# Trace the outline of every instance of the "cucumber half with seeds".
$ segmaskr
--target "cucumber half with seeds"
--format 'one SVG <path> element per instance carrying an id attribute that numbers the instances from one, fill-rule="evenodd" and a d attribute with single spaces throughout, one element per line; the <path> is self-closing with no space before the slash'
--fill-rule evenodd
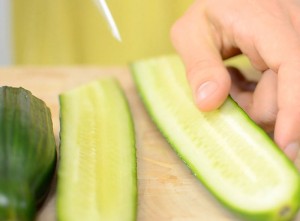
<path id="1" fill-rule="evenodd" d="M 137 61 L 131 65 L 133 74 L 138 90 L 145 105 L 152 118 L 173 148 L 196 176 L 221 203 L 236 214 L 248 220 L 262 221 L 289 220 L 295 215 L 299 207 L 300 197 L 300 184 L 299 173 L 292 163 L 274 143 L 263 130 L 256 125 L 230 97 L 226 101 L 219 110 L 203 113 L 199 111 L 193 102 L 192 95 L 185 77 L 185 69 L 180 59 L 176 55 Z"/>
<path id="2" fill-rule="evenodd" d="M 123 220 L 124 221 L 135 220 L 136 216 L 137 198 L 137 188 L 136 155 L 133 123 L 127 102 L 119 85 L 115 79 L 108 77 L 87 84 L 64 93 L 60 95 L 61 113 L 61 151 L 60 149 L 61 158 L 58 177 L 58 189 L 57 200 L 58 220 L 67 221 Z"/>

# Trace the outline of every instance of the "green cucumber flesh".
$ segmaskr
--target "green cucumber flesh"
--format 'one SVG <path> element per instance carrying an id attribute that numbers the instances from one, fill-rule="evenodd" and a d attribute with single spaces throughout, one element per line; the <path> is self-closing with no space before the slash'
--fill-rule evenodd
<path id="1" fill-rule="evenodd" d="M 171 55 L 133 62 L 131 66 L 132 72 L 140 95 L 151 117 L 170 144 L 195 175 L 222 204 L 240 216 L 250 220 L 290 220 L 298 210 L 300 199 L 300 182 L 299 173 L 293 164 L 275 144 L 269 136 L 251 120 L 241 108 L 229 97 L 219 109 L 211 112 L 200 112 L 193 102 L 192 95 L 185 76 L 185 69 L 180 59 L 175 55 Z"/>
<path id="2" fill-rule="evenodd" d="M 58 220 L 63 221 L 69 221 L 121 220 L 126 221 L 131 220 L 135 220 L 137 203 L 137 182 L 135 140 L 133 123 L 128 105 L 120 86 L 114 78 L 107 77 L 90 83 L 71 90 L 60 95 L 61 115 L 61 129 L 60 133 L 61 141 L 60 151 L 61 157 L 60 165 L 58 175 L 58 185 L 57 202 Z"/>

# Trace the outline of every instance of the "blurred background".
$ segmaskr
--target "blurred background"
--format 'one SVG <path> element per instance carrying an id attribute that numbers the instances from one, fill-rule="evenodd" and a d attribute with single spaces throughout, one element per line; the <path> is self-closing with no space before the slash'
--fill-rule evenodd
<path id="1" fill-rule="evenodd" d="M 11 13 L 10 0 L 0 0 L 0 65 L 10 65 L 12 62 L 12 50 L 11 43 L 12 45 L 11 26 Z"/>
<path id="2" fill-rule="evenodd" d="M 118 26 L 123 42 L 119 42 L 113 38 L 105 21 L 93 0 L 0 0 L 0 65 L 68 65 L 77 64 L 88 65 L 93 64 L 105 65 L 126 64 L 131 61 L 141 58 L 160 55 L 174 52 L 169 36 L 170 27 L 184 12 L 192 2 L 191 0 L 107 0 L 108 5 Z"/>

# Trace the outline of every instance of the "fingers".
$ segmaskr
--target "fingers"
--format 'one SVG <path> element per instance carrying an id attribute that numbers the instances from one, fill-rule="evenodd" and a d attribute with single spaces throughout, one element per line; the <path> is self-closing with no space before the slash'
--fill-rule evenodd
<path id="1" fill-rule="evenodd" d="M 279 146 L 283 149 L 286 154 L 291 160 L 295 160 L 299 151 L 300 129 L 300 93 L 298 83 L 300 80 L 300 74 L 293 72 L 293 70 L 300 70 L 300 64 L 298 68 L 289 64 L 290 70 L 284 70 L 285 76 L 280 71 L 278 75 L 274 71 L 270 70 L 265 71 L 257 85 L 253 94 L 252 95 L 251 88 L 246 88 L 245 85 L 249 83 L 237 73 L 231 70 L 232 82 L 233 80 L 231 92 L 232 96 L 243 109 L 247 112 L 249 116 L 268 132 L 273 132 L 275 122 L 276 120 L 275 133 L 275 140 Z"/>
<path id="2" fill-rule="evenodd" d="M 213 33 L 209 24 L 198 10 L 202 9 L 196 5 L 194 5 L 189 12 L 174 24 L 171 31 L 171 38 L 176 49 L 182 58 L 185 64 L 187 73 L 187 77 L 194 95 L 195 102 L 202 111 L 210 111 L 220 106 L 224 101 L 228 95 L 230 86 L 230 77 L 224 65 L 219 51 L 217 38 Z"/>
<path id="3" fill-rule="evenodd" d="M 251 107 L 249 110 L 249 114 L 251 118 L 264 128 L 267 132 L 271 132 L 274 130 L 274 126 L 278 110 L 277 105 L 277 74 L 270 69 L 265 71 L 262 76 L 253 94 L 253 102 Z"/>
<path id="4" fill-rule="evenodd" d="M 262 18 L 261 23 L 257 23 L 257 30 L 259 30 L 260 35 L 255 35 L 254 42 L 254 46 L 268 68 L 277 74 L 278 93 L 276 94 L 277 98 L 278 110 L 276 121 L 274 138 L 277 143 L 286 153 L 291 159 L 295 159 L 296 156 L 299 149 L 300 133 L 300 67 L 300 41 L 299 32 L 294 28 L 295 23 L 291 23 L 289 17 L 285 18 L 282 12 L 279 17 L 266 16 Z M 253 98 L 253 101 L 257 100 L 261 96 L 261 100 L 265 99 L 264 96 L 270 96 L 266 90 L 264 93 L 257 93 L 257 98 Z M 258 114 L 252 112 L 251 116 L 257 121 L 260 121 L 254 117 Z M 253 110 L 258 110 L 254 105 Z M 271 101 L 266 101 L 266 103 L 271 103 Z M 265 103 L 261 103 L 262 106 Z M 268 107 L 260 106 L 266 108 Z"/>
<path id="5" fill-rule="evenodd" d="M 299 72 L 300 68 L 300 61 L 293 61 L 290 57 L 290 61 L 282 64 L 279 69 L 278 74 L 278 104 L 279 110 L 275 130 L 275 139 L 278 144 L 284 149 L 287 154 L 292 154 L 294 158 L 299 149 L 300 133 L 300 74 Z M 300 53 L 297 58 L 300 58 Z"/>
<path id="6" fill-rule="evenodd" d="M 234 100 L 247 112 L 249 116 L 267 132 L 273 132 L 277 113 L 277 74 L 270 70 L 265 71 L 257 85 L 253 82 L 250 82 L 243 78 L 242 75 L 235 70 L 230 69 L 230 73 L 232 78 L 232 85 L 231 94 Z"/>
<path id="7" fill-rule="evenodd" d="M 288 104 L 284 104 L 283 109 L 278 103 L 278 74 L 270 70 L 265 71 L 253 92 L 253 83 L 248 81 L 235 69 L 229 69 L 232 79 L 231 95 L 236 102 L 247 112 L 249 116 L 267 132 L 273 132 L 275 127 L 275 140 L 291 160 L 295 160 L 299 151 L 300 112 L 293 111 L 293 109 L 287 108 Z M 295 100 L 299 101 L 299 96 L 292 96 Z M 292 105 L 298 102 L 291 101 Z M 284 99 L 287 103 L 289 99 Z"/>
<path id="8" fill-rule="evenodd" d="M 299 149 L 300 135 L 300 84 L 300 42 L 298 34 L 291 26 L 286 25 L 285 27 L 281 27 L 276 34 L 276 36 L 272 36 L 275 40 L 269 42 L 269 46 L 263 46 L 263 39 L 257 43 L 258 49 L 269 67 L 277 73 L 278 81 L 278 92 L 277 97 L 278 109 L 278 113 L 276 121 L 274 138 L 277 143 L 286 153 L 291 159 L 295 159 L 296 156 Z M 264 42 L 271 38 L 270 33 L 266 33 Z"/>
<path id="9" fill-rule="evenodd" d="M 253 99 L 253 93 L 254 89 L 253 86 L 255 86 L 251 81 L 251 83 L 245 79 L 245 78 L 239 70 L 235 68 L 229 67 L 228 70 L 230 74 L 232 82 L 230 92 L 231 97 L 235 100 L 242 109 L 248 113 L 248 110 L 251 108 Z"/>
<path id="10" fill-rule="evenodd" d="M 258 1 L 245 7 L 243 3 L 252 1 L 229 1 L 196 1 L 182 18 L 177 21 L 171 30 L 171 37 L 174 45 L 186 66 L 187 76 L 198 107 L 204 111 L 210 111 L 220 106 L 226 98 L 230 90 L 231 80 L 227 70 L 223 64 L 222 57 L 232 56 L 238 49 L 248 56 L 253 65 L 261 71 L 267 70 L 258 84 L 254 93 L 242 92 L 241 88 L 233 86 L 231 92 L 240 104 L 256 122 L 270 128 L 276 118 L 275 133 L 275 140 L 290 158 L 294 158 L 300 146 L 300 35 L 300 20 L 298 15 L 300 10 L 300 3 L 296 1 Z"/>

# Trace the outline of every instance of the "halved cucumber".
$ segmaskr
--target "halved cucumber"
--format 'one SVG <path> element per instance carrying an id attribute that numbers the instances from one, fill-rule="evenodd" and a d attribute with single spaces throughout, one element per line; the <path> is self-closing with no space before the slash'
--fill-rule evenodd
<path id="1" fill-rule="evenodd" d="M 264 131 L 257 126 L 238 106 L 232 99 L 228 98 L 222 107 L 215 111 L 203 113 L 199 111 L 193 102 L 192 95 L 185 77 L 185 69 L 180 59 L 176 56 L 165 56 L 157 58 L 137 61 L 131 65 L 135 81 L 143 101 L 153 120 L 174 149 L 195 175 L 220 202 L 240 216 L 250 220 L 290 220 L 295 214 L 299 207 L 300 197 L 300 184 L 299 173 L 292 163 L 273 142 Z"/>
<path id="2" fill-rule="evenodd" d="M 115 79 L 111 78 L 104 78 L 99 80 L 64 93 L 60 95 L 61 113 L 61 129 L 60 164 L 58 178 L 58 188 L 57 201 L 58 219 L 62 221 L 69 221 L 122 220 L 126 221 L 131 220 L 135 220 L 136 215 L 137 197 L 137 186 L 136 157 L 134 131 L 133 124 L 128 105 L 120 87 Z"/>

